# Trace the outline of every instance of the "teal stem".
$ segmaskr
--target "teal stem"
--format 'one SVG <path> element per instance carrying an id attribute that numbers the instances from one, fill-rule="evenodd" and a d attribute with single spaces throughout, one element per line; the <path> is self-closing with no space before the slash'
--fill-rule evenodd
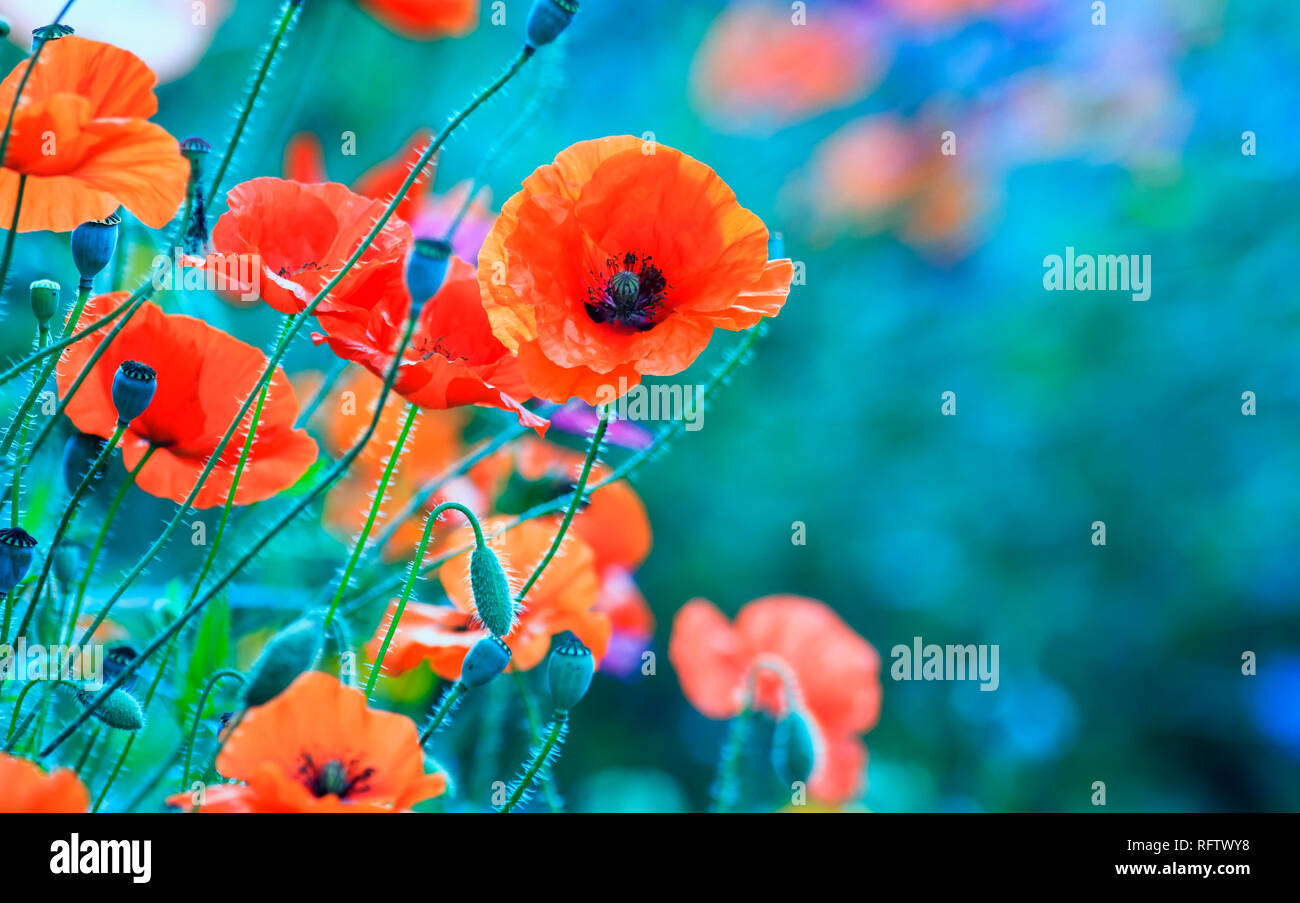
<path id="1" fill-rule="evenodd" d="M 97 726 L 91 733 L 78 758 L 71 769 L 80 776 L 89 758 L 90 753 L 94 747 L 101 733 L 102 729 Z"/>
<path id="2" fill-rule="evenodd" d="M 710 811 L 720 813 L 731 811 L 739 804 L 741 796 L 740 777 L 739 773 L 745 745 L 748 739 L 752 710 L 746 705 L 730 722 L 726 739 L 720 754 L 718 771 L 713 790 Z"/>
<path id="3" fill-rule="evenodd" d="M 246 716 L 248 709 L 240 709 L 231 719 L 226 729 L 218 735 L 217 741 L 211 754 L 197 775 L 197 781 L 206 782 L 207 775 L 211 773 L 215 767 L 221 753 Z M 185 771 L 188 772 L 188 763 L 185 767 Z M 185 789 L 189 788 L 192 784 L 187 784 Z M 193 811 L 197 811 L 198 807 L 196 805 Z"/>
<path id="4" fill-rule="evenodd" d="M 43 380 L 38 379 L 29 393 L 28 398 L 20 408 L 11 424 L 11 431 L 16 425 L 16 431 L 5 437 L 7 441 L 11 435 L 17 438 L 18 448 L 12 473 L 11 496 L 11 526 L 16 528 L 20 525 L 21 513 L 21 495 L 22 473 L 25 468 L 29 450 L 26 440 L 29 424 L 30 402 L 34 400 L 43 384 Z M 42 347 L 48 343 L 49 330 L 43 325 L 38 328 L 37 346 Z M 0 455 L 8 451 L 8 447 L 0 447 Z"/>
<path id="5" fill-rule="evenodd" d="M 18 725 L 18 719 L 21 712 L 23 703 L 28 693 L 38 685 L 38 681 L 29 681 L 23 688 L 16 699 L 10 718 L 9 725 L 9 730 L 6 736 L 6 744 L 5 749 L 6 753 L 11 747 L 10 744 L 14 741 L 16 732 Z"/>
<path id="6" fill-rule="evenodd" d="M 217 684 L 224 679 L 236 680 L 240 686 L 246 681 L 243 674 L 235 670 L 223 669 L 214 673 L 207 682 L 201 695 L 191 723 L 182 772 L 182 791 L 187 790 L 191 785 L 189 777 L 193 754 L 197 739 L 198 728 L 210 694 Z"/>
<path id="7" fill-rule="evenodd" d="M 11 223 L 7 232 L 2 254 L 0 254 L 0 291 L 5 286 L 7 279 L 18 227 L 27 177 L 25 173 L 20 175 L 16 194 L 14 211 Z M 6 129 L 6 141 L 8 136 Z M 0 160 L 4 160 L 1 155 Z"/>
<path id="8" fill-rule="evenodd" d="M 468 690 L 466 686 L 458 679 L 442 697 L 439 706 L 432 719 L 420 735 L 419 742 L 422 748 L 426 746 L 429 741 L 443 726 Z"/>
<path id="9" fill-rule="evenodd" d="M 326 375 L 322 383 L 300 414 L 295 426 L 301 428 L 306 426 L 337 383 L 352 363 L 346 359 L 339 359 Z"/>
<path id="10" fill-rule="evenodd" d="M 567 732 L 568 715 L 566 711 L 556 710 L 553 714 L 545 739 L 540 745 L 536 746 L 524 766 L 523 774 L 513 787 L 507 800 L 497 811 L 504 814 L 512 811 L 525 797 L 532 783 L 543 768 L 550 766 L 559 755 Z"/>
<path id="11" fill-rule="evenodd" d="M 541 740 L 542 728 L 540 717 L 533 695 L 527 683 L 524 673 L 514 669 L 513 676 L 523 702 L 530 732 L 530 741 L 535 744 Z M 552 812 L 559 813 L 564 811 L 562 800 L 552 774 L 547 772 L 542 774 L 541 781 L 548 805 Z"/>

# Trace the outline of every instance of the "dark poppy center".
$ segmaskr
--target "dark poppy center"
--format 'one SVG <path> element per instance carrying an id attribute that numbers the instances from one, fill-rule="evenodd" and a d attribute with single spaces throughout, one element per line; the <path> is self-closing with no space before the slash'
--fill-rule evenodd
<path id="1" fill-rule="evenodd" d="M 317 764 L 309 753 L 303 752 L 297 774 L 300 780 L 315 797 L 320 798 L 331 795 L 344 799 L 351 795 L 365 793 L 369 788 L 369 780 L 376 771 L 372 768 L 362 768 L 357 758 L 346 762 L 336 759 Z"/>
<path id="2" fill-rule="evenodd" d="M 663 273 L 652 261 L 650 256 L 627 252 L 620 258 L 607 258 L 605 274 L 591 272 L 595 284 L 588 288 L 589 299 L 584 305 L 587 313 L 594 322 L 614 325 L 636 331 L 647 331 L 655 326 L 663 307 L 666 290 L 670 287 Z"/>

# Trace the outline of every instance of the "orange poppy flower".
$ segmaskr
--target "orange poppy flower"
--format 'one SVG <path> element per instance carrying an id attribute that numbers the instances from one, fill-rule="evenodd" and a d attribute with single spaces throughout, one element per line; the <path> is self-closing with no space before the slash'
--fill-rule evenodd
<path id="1" fill-rule="evenodd" d="M 478 0 L 361 0 L 361 5 L 374 17 L 392 30 L 410 38 L 422 39 L 445 36 L 461 36 L 473 30 L 478 24 Z"/>
<path id="2" fill-rule="evenodd" d="M 793 276 L 791 260 L 768 261 L 768 232 L 759 218 L 739 205 L 733 192 L 712 169 L 675 149 L 622 135 L 573 144 L 523 182 L 523 190 L 507 201 L 479 256 L 479 279 L 493 332 L 515 354 L 533 395 L 561 403 L 577 396 L 590 403 L 609 402 L 639 382 L 642 375 L 673 375 L 687 368 L 706 347 L 714 329 L 744 330 L 781 311 Z"/>
<path id="3" fill-rule="evenodd" d="M 217 769 L 223 776 L 245 782 L 208 787 L 200 812 L 387 812 L 408 810 L 416 803 L 441 795 L 446 787 L 446 775 L 424 773 L 424 758 L 415 724 L 403 715 L 369 709 L 362 691 L 342 685 L 334 676 L 309 671 L 299 676 L 284 693 L 262 706 L 252 708 L 234 730 L 217 759 Z M 191 806 L 189 793 L 172 796 L 168 803 L 188 810 Z"/>
<path id="4" fill-rule="evenodd" d="M 422 306 L 415 332 L 399 368 L 393 390 L 422 408 L 444 409 L 465 405 L 493 407 L 514 413 L 521 424 L 544 434 L 549 421 L 532 413 L 517 399 L 530 397 L 515 360 L 493 333 L 485 315 L 473 267 L 453 256 L 441 289 Z M 317 318 L 324 332 L 312 335 L 318 343 L 326 342 L 339 357 L 359 363 L 375 375 L 385 375 L 391 366 L 412 304 L 400 263 L 375 268 L 367 290 L 328 310 L 318 309 Z"/>
<path id="5" fill-rule="evenodd" d="M 360 245 L 386 207 L 386 202 L 363 197 L 335 183 L 309 184 L 262 176 L 235 186 L 227 195 L 228 209 L 213 228 L 212 243 L 216 253 L 204 259 L 188 258 L 185 263 L 210 269 L 220 267 L 219 277 L 243 292 L 258 286 L 262 299 L 281 314 L 300 314 Z M 395 268 L 399 274 L 412 237 L 408 226 L 401 219 L 391 218 L 357 263 L 318 307 L 317 313 L 348 303 L 353 297 L 368 298 L 378 284 L 389 285 L 380 278 L 386 269 Z M 236 285 L 228 278 L 233 272 L 222 259 L 226 255 L 250 256 L 258 263 L 258 285 Z"/>
<path id="6" fill-rule="evenodd" d="M 530 591 L 518 615 L 516 626 L 505 639 L 512 651 L 511 667 L 528 671 L 544 661 L 549 651 L 552 637 L 570 630 L 590 648 L 597 663 L 605 654 L 612 630 L 608 616 L 593 609 L 599 588 L 592 550 L 579 538 L 570 533 L 540 579 Z M 477 623 L 469 577 L 469 553 L 465 552 L 442 565 L 438 576 L 452 604 L 448 607 L 409 602 L 385 661 L 385 672 L 401 674 L 424 660 L 444 679 L 458 679 L 465 654 L 471 646 L 488 632 Z M 545 553 L 554 537 L 555 526 L 535 520 L 524 522 L 491 542 L 516 587 L 521 584 Z M 394 601 L 370 646 L 370 655 L 375 656 L 397 605 Z M 448 541 L 456 547 L 472 543 L 474 534 L 465 527 Z"/>
<path id="7" fill-rule="evenodd" d="M 32 72 L 13 122 L 13 127 L 0 172 L 0 222 L 11 223 L 21 175 L 27 175 L 18 227 L 20 233 L 41 230 L 67 232 L 90 220 L 103 220 L 122 205 L 149 227 L 162 228 L 173 218 L 184 198 L 189 169 L 175 138 L 148 119 L 157 112 L 153 72 L 135 55 L 108 44 L 68 35 L 48 43 Z M 0 84 L 0 109 L 10 109 L 27 64 L 23 60 Z"/>
<path id="8" fill-rule="evenodd" d="M 757 599 L 744 606 L 732 623 L 709 601 L 696 599 L 683 606 L 674 619 L 669 654 L 688 701 L 704 715 L 717 719 L 734 717 L 741 709 L 752 675 L 756 709 L 781 718 L 790 706 L 785 683 L 773 669 L 755 666 L 772 661 L 792 677 L 821 742 L 821 753 L 809 787 L 820 798 L 839 800 L 852 796 L 859 786 L 866 751 L 858 736 L 872 728 L 879 718 L 882 692 L 879 679 L 880 661 L 877 651 L 823 602 L 794 595 L 775 595 Z"/>
<path id="9" fill-rule="evenodd" d="M 892 59 L 892 52 L 879 35 L 878 28 L 861 9 L 831 6 L 792 28 L 790 9 L 750 2 L 729 4 L 711 25 L 696 53 L 692 69 L 692 93 L 696 103 L 710 119 L 728 131 L 765 133 L 782 128 L 820 112 L 849 104 L 866 95 L 882 78 Z"/>
<path id="10" fill-rule="evenodd" d="M 0 752 L 0 813 L 81 813 L 87 810 L 89 803 L 88 791 L 75 772 L 69 769 L 59 769 L 46 775 L 35 763 Z"/>
<path id="11" fill-rule="evenodd" d="M 158 447 L 137 477 L 137 485 L 149 494 L 183 503 L 213 452 L 267 365 L 265 353 L 195 318 L 164 313 L 157 306 L 147 302 L 135 313 L 93 368 L 66 408 L 67 415 L 80 431 L 108 438 L 118 419 L 110 391 L 120 363 L 130 359 L 147 364 L 157 372 L 157 391 L 145 412 L 131 423 L 122 440 L 122 458 L 127 469 L 134 469 L 151 444 Z M 304 430 L 293 428 L 299 407 L 292 388 L 282 370 L 276 370 L 234 501 L 241 506 L 266 499 L 294 484 L 317 459 L 317 445 Z M 252 408 L 192 504 L 197 508 L 208 508 L 225 503 L 252 416 Z M 65 351 L 57 375 L 59 391 L 65 394 L 102 338 L 74 343 Z M 78 329 L 120 307 L 128 293 L 118 292 L 93 298 L 85 307 Z"/>

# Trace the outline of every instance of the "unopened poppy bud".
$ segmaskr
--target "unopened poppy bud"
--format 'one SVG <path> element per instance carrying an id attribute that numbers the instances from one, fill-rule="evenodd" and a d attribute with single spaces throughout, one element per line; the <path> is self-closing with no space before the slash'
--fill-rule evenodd
<path id="1" fill-rule="evenodd" d="M 118 414 L 118 426 L 126 425 L 143 414 L 148 407 L 156 390 L 156 373 L 150 366 L 134 361 L 123 361 L 119 366 L 112 384 L 111 395 Z"/>
<path id="2" fill-rule="evenodd" d="M 814 770 L 816 762 L 816 744 L 807 718 L 796 709 L 792 709 L 776 726 L 773 734 L 772 765 L 777 774 L 787 785 L 808 780 Z"/>
<path id="3" fill-rule="evenodd" d="M 592 681 L 594 670 L 594 661 L 591 651 L 571 633 L 550 655 L 547 674 L 548 683 L 555 710 L 568 711 L 584 697 Z"/>
<path id="4" fill-rule="evenodd" d="M 34 316 L 41 325 L 45 325 L 59 312 L 60 306 L 59 302 L 61 289 L 60 284 L 52 280 L 45 279 L 31 282 L 30 289 L 31 304 Z"/>
<path id="5" fill-rule="evenodd" d="M 26 576 L 31 566 L 37 540 L 20 527 L 0 528 L 0 593 L 8 593 Z"/>
<path id="6" fill-rule="evenodd" d="M 463 662 L 460 682 L 470 689 L 484 685 L 501 673 L 511 660 L 512 652 L 503 640 L 493 635 L 481 639 L 472 647 Z"/>
<path id="7" fill-rule="evenodd" d="M 83 572 L 86 555 L 85 547 L 79 542 L 65 540 L 57 545 L 53 552 L 53 573 L 60 583 L 66 586 L 75 584 L 80 578 Z"/>
<path id="8" fill-rule="evenodd" d="M 577 0 L 535 0 L 530 10 L 526 26 L 527 46 L 533 50 L 552 42 L 568 27 L 579 7 Z"/>
<path id="9" fill-rule="evenodd" d="M 88 473 L 92 465 L 98 458 L 106 441 L 97 435 L 77 432 L 72 434 L 65 443 L 62 465 L 63 479 L 68 492 L 73 493 Z"/>
<path id="10" fill-rule="evenodd" d="M 434 296 L 443 284 L 448 268 L 451 251 L 451 246 L 444 241 L 431 239 L 416 239 L 406 268 L 406 283 L 412 299 L 412 315 L 418 315 L 426 302 Z"/>
<path id="11" fill-rule="evenodd" d="M 324 643 L 323 621 L 313 614 L 302 617 L 275 635 L 266 645 L 250 670 L 243 688 L 242 699 L 245 707 L 257 706 L 269 702 L 289 687 L 299 675 L 313 667 Z"/>
<path id="12" fill-rule="evenodd" d="M 137 731 L 144 727 L 144 713 L 138 701 L 128 693 L 121 689 L 116 689 L 102 702 L 100 702 L 91 715 L 112 728 L 127 731 Z M 76 694 L 77 701 L 84 707 L 88 707 L 98 694 L 79 689 Z"/>
<path id="13" fill-rule="evenodd" d="M 485 544 L 478 544 L 471 554 L 470 565 L 471 588 L 478 618 L 494 636 L 503 637 L 509 634 L 514 625 L 515 605 L 507 575 L 499 559 L 493 550 Z"/>
<path id="14" fill-rule="evenodd" d="M 93 278 L 107 266 L 116 248 L 121 217 L 115 213 L 103 220 L 85 222 L 72 232 L 71 247 L 74 262 L 82 278 L 82 286 L 88 286 Z"/>

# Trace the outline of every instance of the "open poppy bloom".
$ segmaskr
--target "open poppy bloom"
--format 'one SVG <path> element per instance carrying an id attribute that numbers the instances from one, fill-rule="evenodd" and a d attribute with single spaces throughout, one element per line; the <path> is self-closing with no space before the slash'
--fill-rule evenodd
<path id="1" fill-rule="evenodd" d="M 157 374 L 157 390 L 144 413 L 131 422 L 122 439 L 123 463 L 132 470 L 153 444 L 156 449 L 137 477 L 137 486 L 150 494 L 182 504 L 267 365 L 265 353 L 193 317 L 166 314 L 153 303 L 145 303 L 115 338 L 66 407 L 66 413 L 80 431 L 109 438 L 118 418 L 112 399 L 112 383 L 120 363 L 133 360 L 148 364 Z M 284 371 L 276 369 L 234 501 L 241 506 L 266 499 L 294 484 L 317 459 L 317 443 L 303 430 L 293 428 L 299 405 Z M 192 504 L 201 510 L 225 503 L 255 409 L 251 408 Z M 58 368 L 58 391 L 65 394 L 103 337 L 69 345 Z M 128 297 L 124 291 L 94 297 L 83 312 L 78 329 L 118 308 Z"/>
<path id="2" fill-rule="evenodd" d="M 504 639 L 512 651 L 511 668 L 529 670 L 546 660 L 553 637 L 570 630 L 589 648 L 598 663 L 608 647 L 611 630 L 609 617 L 593 609 L 599 590 L 592 549 L 571 533 L 523 603 L 514 629 Z M 384 672 L 401 675 L 425 660 L 444 679 L 458 679 L 464 657 L 475 642 L 488 634 L 476 617 L 469 577 L 469 551 L 447 561 L 439 570 L 440 581 L 452 604 L 445 606 L 409 602 L 385 659 Z M 516 587 L 523 582 L 551 545 L 555 526 L 537 521 L 526 521 L 491 542 Z M 368 647 L 371 657 L 376 655 L 396 608 L 395 600 Z M 465 527 L 448 541 L 458 547 L 474 542 L 471 530 Z"/>
<path id="3" fill-rule="evenodd" d="M 189 167 L 175 138 L 149 120 L 159 108 L 153 90 L 155 76 L 139 58 L 114 46 L 69 35 L 49 42 L 31 73 L 13 121 L 13 128 L 0 171 L 0 222 L 11 223 L 21 175 L 27 176 L 17 231 L 70 231 L 85 222 L 103 220 L 123 205 L 147 226 L 160 229 L 172 219 L 184 199 Z M 0 84 L 0 109 L 10 109 L 27 64 L 24 60 Z"/>
<path id="4" fill-rule="evenodd" d="M 198 808 L 202 812 L 388 812 L 409 810 L 414 804 L 444 793 L 447 778 L 441 773 L 427 774 L 415 724 L 407 717 L 368 708 L 364 694 L 321 672 L 305 672 L 285 692 L 264 705 L 250 709 L 229 738 L 216 761 L 220 774 L 245 783 L 209 786 Z M 168 799 L 169 804 L 189 810 L 193 806 L 189 794 L 179 794 Z"/>
<path id="5" fill-rule="evenodd" d="M 32 762 L 0 752 L 0 813 L 81 813 L 87 810 L 89 803 L 88 791 L 75 772 L 69 769 L 60 769 L 47 774 Z"/>
<path id="6" fill-rule="evenodd" d="M 493 407 L 514 413 L 521 424 L 544 434 L 549 422 L 526 409 L 518 399 L 531 397 L 514 358 L 493 334 L 485 314 L 473 267 L 454 256 L 439 291 L 421 307 L 414 335 L 403 356 L 393 390 L 421 408 L 445 409 L 465 405 Z M 323 332 L 312 334 L 317 344 L 326 342 L 339 357 L 356 362 L 380 377 L 386 375 L 398 349 L 412 303 L 399 262 L 374 269 L 366 292 L 352 294 L 347 301 L 316 313 Z"/>
<path id="7" fill-rule="evenodd" d="M 747 603 L 731 623 L 712 603 L 698 598 L 684 605 L 674 618 L 669 654 L 688 701 L 705 716 L 716 719 L 732 718 L 740 712 L 752 685 L 754 707 L 775 718 L 784 717 L 791 703 L 780 671 L 791 678 L 821 743 L 809 790 L 821 799 L 842 801 L 858 792 L 867 751 L 859 736 L 872 728 L 879 718 L 882 692 L 879 680 L 880 660 L 877 651 L 823 602 L 794 595 L 771 595 Z"/>
<path id="8" fill-rule="evenodd" d="M 506 202 L 480 253 L 478 269 L 484 304 L 494 333 L 515 355 L 533 395 L 560 403 L 576 396 L 590 403 L 608 403 L 639 383 L 642 375 L 673 375 L 686 369 L 707 346 L 715 328 L 744 330 L 781 311 L 794 274 L 791 260 L 768 261 L 768 232 L 760 219 L 739 205 L 734 193 L 712 169 L 677 150 L 627 135 L 577 143 L 526 178 L 521 191 Z"/>
<path id="9" fill-rule="evenodd" d="M 302 312 L 362 243 L 386 207 L 386 202 L 363 197 L 336 183 L 306 184 L 263 176 L 235 186 L 227 195 L 228 208 L 212 231 L 213 256 L 186 259 L 186 264 L 218 270 L 217 277 L 243 293 L 259 287 L 262 299 L 280 313 L 292 315 Z M 355 295 L 368 296 L 371 282 L 384 267 L 396 267 L 399 273 L 411 240 L 410 228 L 401 220 L 392 217 L 349 272 L 317 309 L 318 313 Z M 235 284 L 228 258 L 235 254 L 259 261 L 258 285 Z"/>
<path id="10" fill-rule="evenodd" d="M 478 0 L 360 0 L 362 7 L 387 27 L 407 37 L 422 39 L 447 35 L 460 36 L 472 31 L 478 23 Z"/>

